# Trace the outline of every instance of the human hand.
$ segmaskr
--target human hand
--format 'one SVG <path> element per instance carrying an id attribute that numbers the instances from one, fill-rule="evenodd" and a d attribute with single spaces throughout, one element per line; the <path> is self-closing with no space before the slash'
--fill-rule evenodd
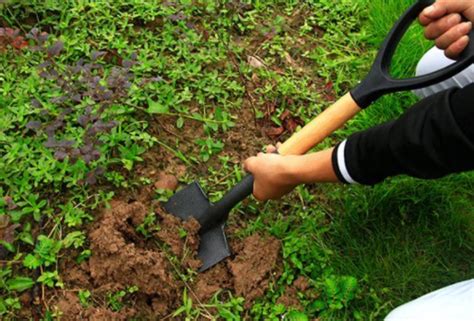
<path id="1" fill-rule="evenodd" d="M 420 14 L 419 19 L 421 25 L 425 27 L 425 37 L 431 40 L 435 40 L 436 46 L 440 49 L 445 50 L 445 55 L 449 58 L 454 59 L 458 57 L 467 46 L 470 40 L 468 35 L 472 28 L 472 23 L 474 20 L 474 0 L 437 0 L 433 5 L 427 8 Z M 463 17 L 469 21 L 463 21 Z"/>
<path id="2" fill-rule="evenodd" d="M 266 153 L 260 153 L 255 157 L 248 158 L 244 163 L 244 169 L 254 175 L 254 186 L 253 193 L 256 199 L 263 201 L 273 199 L 278 199 L 293 190 L 298 183 L 292 175 L 291 172 L 292 165 L 295 156 L 283 156 L 273 153 L 278 149 L 273 146 L 267 146 Z"/>

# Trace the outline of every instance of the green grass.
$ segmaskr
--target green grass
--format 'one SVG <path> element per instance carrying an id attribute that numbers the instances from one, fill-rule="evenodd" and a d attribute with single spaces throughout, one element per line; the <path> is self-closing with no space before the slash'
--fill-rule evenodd
<path id="1" fill-rule="evenodd" d="M 385 311 L 423 294 L 453 283 L 474 277 L 474 269 L 470 262 L 474 252 L 474 239 L 472 235 L 474 212 L 472 204 L 474 195 L 472 187 L 474 182 L 472 174 L 461 174 L 434 181 L 424 181 L 405 177 L 392 179 L 375 187 L 351 187 L 326 190 L 333 200 L 329 210 L 332 214 L 333 220 L 327 241 L 338 254 L 333 257 L 332 263 L 337 271 L 365 278 L 368 285 L 376 290 L 387 304 Z M 344 133 L 348 135 L 357 130 L 366 128 L 396 117 L 417 100 L 411 93 L 404 93 L 391 95 L 382 99 L 350 123 Z M 423 39 L 420 28 L 414 27 L 399 50 L 392 66 L 392 71 L 394 75 L 409 76 L 414 75 L 414 68 L 422 54 L 429 48 L 430 44 L 416 39 Z M 385 31 L 411 1 L 385 1 L 381 0 L 368 2 L 370 17 L 368 31 L 373 34 L 374 44 L 380 41 Z"/>
<path id="2" fill-rule="evenodd" d="M 359 300 L 355 301 L 348 310 L 328 312 L 322 320 L 352 320 L 354 311 L 362 311 L 364 320 L 381 320 L 394 307 L 441 287 L 474 277 L 474 269 L 470 262 L 474 252 L 474 240 L 472 232 L 474 227 L 473 192 L 474 175 L 466 173 L 434 181 L 425 181 L 404 177 L 390 179 L 374 187 L 351 186 L 347 187 L 326 186 L 311 190 L 325 194 L 322 205 L 309 198 L 310 206 L 318 208 L 330 218 L 327 231 L 317 243 L 319 247 L 329 250 L 328 265 L 339 275 L 353 275 L 359 280 L 363 290 Z M 340 139 L 356 132 L 395 118 L 419 99 L 410 93 L 398 93 L 384 97 L 348 123 L 347 127 L 336 134 Z M 363 32 L 370 43 L 370 57 L 374 56 L 377 48 L 399 15 L 410 5 L 412 1 L 381 1 L 366 1 L 368 20 Z M 432 44 L 424 40 L 421 27 L 414 24 L 402 41 L 392 63 L 391 74 L 397 77 L 414 76 L 415 65 Z M 304 235 L 308 227 L 313 226 L 316 218 L 313 213 L 319 210 L 314 210 L 295 224 L 283 234 L 293 233 L 297 235 Z M 339 79 L 347 75 L 344 70 L 339 70 L 337 60 L 330 69 L 333 78 Z M 358 81 L 356 77 L 345 77 L 353 85 Z M 363 61 L 367 71 L 372 57 Z M 343 93 L 346 88 L 343 84 L 339 93 Z"/>
<path id="3" fill-rule="evenodd" d="M 225 144 L 227 135 L 238 137 L 257 151 L 256 133 L 238 133 L 240 116 L 250 104 L 258 120 L 278 125 L 285 110 L 307 122 L 329 105 L 328 97 L 341 95 L 355 86 L 367 72 L 378 47 L 395 20 L 412 0 L 295 0 L 289 1 L 247 0 L 236 6 L 236 1 L 177 1 L 177 8 L 158 1 L 123 0 L 112 2 L 14 1 L 0 7 L 1 23 L 27 31 L 33 26 L 49 31 L 53 40 L 61 39 L 66 47 L 56 63 L 62 69 L 97 50 L 109 51 L 109 56 L 102 63 L 107 75 L 118 62 L 118 57 L 129 57 L 137 51 L 140 64 L 131 68 L 135 76 L 128 94 L 106 111 L 106 116 L 118 120 L 121 124 L 101 137 L 101 158 L 89 164 L 80 161 L 74 164 L 56 160 L 52 151 L 43 145 L 47 138 L 26 128 L 29 121 L 53 119 L 62 109 L 48 100 L 60 93 L 58 87 L 38 76 L 37 65 L 44 59 L 39 52 L 6 50 L 0 53 L 0 216 L 17 224 L 12 238 L 1 244 L 9 251 L 0 270 L 0 315 L 5 319 L 13 319 L 21 308 L 20 295 L 34 287 L 38 291 L 62 287 L 60 260 L 86 260 L 92 254 L 88 248 L 87 231 L 99 209 L 118 192 L 133 191 L 152 182 L 150 177 L 136 175 L 136 169 L 143 164 L 160 171 L 178 165 L 186 166 L 186 173 L 181 178 L 182 184 L 198 178 L 214 201 L 241 178 L 239 151 Z M 282 275 L 265 295 L 243 314 L 243 299 L 228 296 L 215 297 L 205 306 L 194 303 L 187 295 L 177 313 L 195 318 L 213 309 L 227 318 L 277 320 L 285 315 L 290 319 L 319 317 L 323 320 L 381 320 L 393 307 L 439 287 L 474 276 L 471 260 L 474 246 L 473 174 L 461 174 L 434 181 L 423 181 L 405 177 L 391 179 L 374 187 L 328 185 L 302 186 L 281 201 L 262 204 L 249 200 L 235 209 L 228 224 L 239 227 L 233 238 L 266 231 L 282 240 Z M 319 148 L 331 145 L 355 132 L 395 118 L 418 100 L 411 92 L 385 96 L 323 143 Z M 392 66 L 392 73 L 398 76 L 412 75 L 417 62 L 430 45 L 423 38 L 420 27 L 414 26 L 401 44 Z M 308 278 L 311 290 L 300 295 L 301 311 L 276 304 L 281 294 L 300 275 Z M 107 302 L 117 310 L 130 305 L 126 289 L 98 298 L 92 289 L 79 289 L 78 295 L 82 302 Z M 79 105 L 72 116 L 66 119 L 63 137 L 80 139 L 82 130 L 75 120 L 84 111 L 85 105 Z M 90 171 L 103 166 L 107 171 L 95 186 L 81 184 Z M 248 55 L 263 59 L 266 68 L 254 69 L 248 65 Z M 41 99 L 48 114 L 32 106 L 31 98 Z M 164 80 L 140 85 L 142 79 L 160 76 Z M 162 193 L 157 197 L 164 201 L 170 193 Z M 150 166 L 146 151 L 154 155 Z M 10 197 L 17 207 L 11 210 Z M 334 89 L 324 94 L 323 87 Z M 272 142 L 264 136 L 261 143 Z"/>

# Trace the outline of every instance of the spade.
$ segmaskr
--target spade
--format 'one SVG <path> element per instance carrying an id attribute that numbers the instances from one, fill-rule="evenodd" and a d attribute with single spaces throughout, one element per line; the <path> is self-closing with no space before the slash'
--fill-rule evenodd
<path id="1" fill-rule="evenodd" d="M 390 75 L 390 65 L 396 49 L 404 34 L 423 9 L 432 4 L 433 0 L 419 0 L 407 10 L 394 26 L 383 43 L 372 67 L 365 79 L 355 88 L 318 116 L 279 147 L 278 153 L 282 155 L 302 155 L 308 151 L 337 129 L 341 127 L 350 119 L 377 99 L 386 94 L 400 91 L 417 89 L 432 85 L 453 76 L 472 64 L 474 60 L 474 30 L 470 34 L 471 41 L 457 62 L 443 69 L 430 74 L 411 78 L 396 79 Z M 199 184 L 195 182 L 182 189 L 172 196 L 164 206 L 168 212 L 185 220 L 192 217 L 196 218 L 201 226 L 200 233 L 200 244 L 198 256 L 203 263 L 200 272 L 208 269 L 230 255 L 230 251 L 224 229 L 229 213 L 233 207 L 247 197 L 252 194 L 254 179 L 252 175 L 248 175 L 227 193 L 216 203 L 211 203 Z"/>

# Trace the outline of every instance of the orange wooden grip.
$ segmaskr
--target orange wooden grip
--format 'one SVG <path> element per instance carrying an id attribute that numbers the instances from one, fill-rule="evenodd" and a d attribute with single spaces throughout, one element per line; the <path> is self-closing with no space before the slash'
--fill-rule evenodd
<path id="1" fill-rule="evenodd" d="M 303 155 L 313 147 L 322 141 L 336 130 L 343 126 L 346 122 L 362 110 L 353 99 L 350 93 L 348 93 L 344 96 L 309 123 L 280 146 L 278 149 L 279 155 Z"/>

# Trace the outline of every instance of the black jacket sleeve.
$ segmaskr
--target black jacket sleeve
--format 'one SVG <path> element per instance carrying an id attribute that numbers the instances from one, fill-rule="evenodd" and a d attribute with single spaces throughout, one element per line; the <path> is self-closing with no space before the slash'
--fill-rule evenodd
<path id="1" fill-rule="evenodd" d="M 474 83 L 462 89 L 450 89 L 424 99 L 412 107 L 398 119 L 353 135 L 336 147 L 333 154 L 333 166 L 340 180 L 346 183 L 358 183 L 372 186 L 388 177 L 403 174 L 419 178 L 430 179 L 438 178 L 453 173 L 474 170 Z"/>

